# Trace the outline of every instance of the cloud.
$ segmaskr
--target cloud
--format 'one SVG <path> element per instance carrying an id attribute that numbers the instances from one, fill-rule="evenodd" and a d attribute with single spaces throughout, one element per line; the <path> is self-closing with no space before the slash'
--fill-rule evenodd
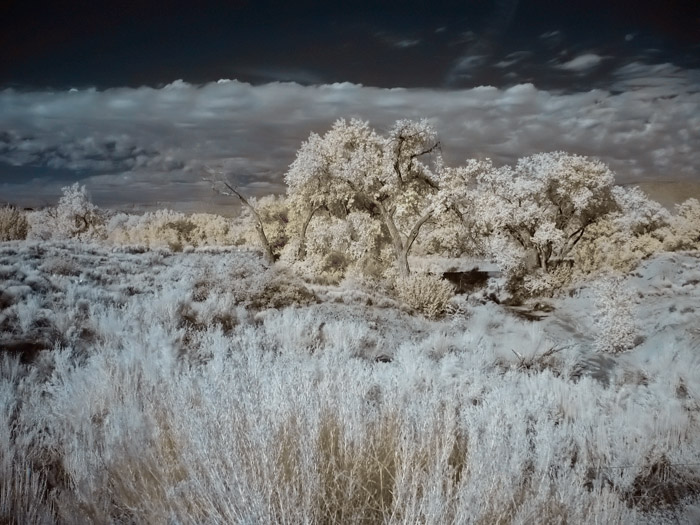
<path id="1" fill-rule="evenodd" d="M 477 39 L 468 45 L 460 57 L 455 60 L 448 72 L 445 79 L 445 84 L 450 88 L 460 87 L 471 81 L 475 74 L 476 70 L 482 67 L 494 53 L 497 44 L 508 29 L 516 12 L 519 0 L 497 0 L 492 3 L 491 8 L 484 21 L 483 26 Z"/>
<path id="2" fill-rule="evenodd" d="M 532 57 L 533 53 L 529 51 L 518 51 L 509 54 L 502 60 L 494 64 L 494 67 L 501 68 L 508 68 L 521 62 L 524 60 Z"/>
<path id="3" fill-rule="evenodd" d="M 312 131 L 322 133 L 338 118 L 364 118 L 380 131 L 386 131 L 399 118 L 429 118 L 439 132 L 447 163 L 457 165 L 472 157 L 491 157 L 498 163 L 508 163 L 535 152 L 561 150 L 599 157 L 616 169 L 619 181 L 700 179 L 700 97 L 697 71 L 684 71 L 672 66 L 627 65 L 616 72 L 614 89 L 565 94 L 541 90 L 528 83 L 505 89 L 486 87 L 459 90 L 370 88 L 348 83 L 307 87 L 292 83 L 273 83 L 257 86 L 230 80 L 198 86 L 178 81 L 162 88 L 87 90 L 67 92 L 0 92 L 0 195 L 9 200 L 52 199 L 60 182 L 50 183 L 52 172 L 76 171 L 102 206 L 152 202 L 191 203 L 201 200 L 214 202 L 210 187 L 200 179 L 204 164 L 224 167 L 244 190 L 254 194 L 284 191 L 283 175 L 300 145 Z M 11 177 L 5 177 L 3 163 L 13 165 Z"/>
<path id="4" fill-rule="evenodd" d="M 385 31 L 380 31 L 375 33 L 375 37 L 388 46 L 397 49 L 406 49 L 418 46 L 422 43 L 422 40 L 418 38 L 407 37 L 389 33 Z"/>
<path id="5" fill-rule="evenodd" d="M 614 75 L 615 80 L 611 87 L 613 92 L 633 92 L 636 96 L 651 100 L 656 99 L 677 97 L 679 93 L 700 93 L 700 71 L 683 69 L 668 63 L 651 65 L 638 62 L 633 62 L 623 66 L 616 71 Z"/>
<path id="6" fill-rule="evenodd" d="M 551 31 L 545 32 L 539 35 L 539 38 L 543 40 L 557 39 L 561 38 L 562 34 L 563 33 L 559 30 L 555 30 Z"/>
<path id="7" fill-rule="evenodd" d="M 598 66 L 604 58 L 594 53 L 587 53 L 578 56 L 558 66 L 561 69 L 580 73 L 588 71 Z"/>
<path id="8" fill-rule="evenodd" d="M 421 39 L 401 39 L 399 40 L 398 40 L 394 43 L 395 47 L 403 49 L 411 47 L 415 47 L 421 43 Z"/>

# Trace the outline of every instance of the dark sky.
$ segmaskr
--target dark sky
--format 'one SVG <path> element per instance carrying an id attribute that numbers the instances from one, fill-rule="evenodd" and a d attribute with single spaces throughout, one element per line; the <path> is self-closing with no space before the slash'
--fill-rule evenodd
<path id="1" fill-rule="evenodd" d="M 301 1 L 155 2 L 148 0 L 129 2 L 80 1 L 39 3 L 28 0 L 6 0 L 0 8 L 0 48 L 2 52 L 0 86 L 21 89 L 158 86 L 180 79 L 197 84 L 229 77 L 256 84 L 277 80 L 313 84 L 349 81 L 377 87 L 468 87 L 480 85 L 506 86 L 532 81 L 538 88 L 576 90 L 605 86 L 611 72 L 626 62 L 671 63 L 684 68 L 700 68 L 700 2 L 679 0 L 463 0 L 431 1 L 391 0 Z M 585 54 L 600 57 L 594 67 L 585 68 L 583 62 L 562 68 L 569 60 Z"/>
<path id="2" fill-rule="evenodd" d="M 616 171 L 620 182 L 700 179 L 700 0 L 470 0 L 282 1 L 172 2 L 141 0 L 131 2 L 3 0 L 0 7 L 0 200 L 36 207 L 56 201 L 62 187 L 75 180 L 85 184 L 99 205 L 198 208 L 212 204 L 211 188 L 200 179 L 203 164 L 223 168 L 251 195 L 285 192 L 283 175 L 309 132 L 323 133 L 338 118 L 363 118 L 383 134 L 399 118 L 429 119 L 440 135 L 446 162 L 456 165 L 477 155 L 505 164 L 536 152 L 560 150 L 601 158 Z"/>

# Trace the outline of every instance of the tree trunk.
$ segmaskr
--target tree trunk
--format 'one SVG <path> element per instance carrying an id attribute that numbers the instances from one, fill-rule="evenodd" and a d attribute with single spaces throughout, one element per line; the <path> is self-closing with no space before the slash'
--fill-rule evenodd
<path id="1" fill-rule="evenodd" d="M 309 209 L 307 216 L 304 221 L 302 226 L 302 230 L 300 236 L 300 243 L 297 256 L 299 260 L 305 259 L 306 255 L 306 244 L 305 240 L 307 229 L 312 219 L 316 212 L 325 207 L 324 205 Z"/>
<path id="2" fill-rule="evenodd" d="M 403 249 L 397 258 L 397 267 L 399 271 L 400 276 L 404 278 L 410 276 L 410 268 L 408 262 L 408 256 L 409 250 Z"/>
<path id="3" fill-rule="evenodd" d="M 398 270 L 401 277 L 407 277 L 410 273 L 407 259 L 408 251 L 405 247 L 403 240 L 399 231 L 394 222 L 392 217 L 381 202 L 375 200 L 375 203 L 380 211 L 381 217 L 389 232 L 392 242 Z"/>
<path id="4" fill-rule="evenodd" d="M 432 216 L 433 212 L 429 211 L 424 215 L 414 224 L 405 241 L 405 243 L 392 217 L 381 203 L 377 203 L 380 210 L 382 218 L 389 231 L 393 243 L 397 266 L 397 268 L 401 277 L 406 277 L 410 275 L 410 268 L 408 262 L 408 255 L 422 227 Z"/>
<path id="5" fill-rule="evenodd" d="M 253 209 L 256 219 L 256 223 L 255 228 L 262 246 L 264 258 L 270 264 L 275 263 L 275 258 L 270 246 L 269 242 L 266 236 L 262 222 L 258 214 Z"/>
<path id="6" fill-rule="evenodd" d="M 414 225 L 408 235 L 405 249 L 406 253 L 408 253 L 416 239 L 422 226 L 432 217 L 433 211 L 431 210 L 421 217 Z"/>
<path id="7" fill-rule="evenodd" d="M 238 197 L 242 204 L 246 206 L 250 210 L 254 217 L 256 231 L 263 250 L 263 255 L 265 259 L 269 264 L 273 264 L 275 262 L 275 258 L 264 230 L 264 226 L 261 217 L 257 211 L 240 192 L 226 181 L 222 181 L 225 186 L 237 197 Z"/>

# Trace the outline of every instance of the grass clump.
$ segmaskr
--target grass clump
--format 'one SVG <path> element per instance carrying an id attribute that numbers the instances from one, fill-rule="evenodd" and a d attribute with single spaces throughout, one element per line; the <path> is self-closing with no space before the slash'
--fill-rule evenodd
<path id="1" fill-rule="evenodd" d="M 407 277 L 401 277 L 397 278 L 395 286 L 399 299 L 415 310 L 429 318 L 437 318 L 444 314 L 447 305 L 454 293 L 454 288 L 452 284 L 445 280 L 437 276 L 429 274 L 412 274 Z"/>
<path id="2" fill-rule="evenodd" d="M 26 239 L 29 229 L 29 224 L 27 219 L 25 213 L 13 206 L 7 205 L 0 207 L 0 241 L 22 240 Z"/>

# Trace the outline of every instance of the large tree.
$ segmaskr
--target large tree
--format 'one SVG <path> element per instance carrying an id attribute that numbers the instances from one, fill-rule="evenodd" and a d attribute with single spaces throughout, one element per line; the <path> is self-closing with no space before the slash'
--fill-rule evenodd
<path id="1" fill-rule="evenodd" d="M 331 129 L 322 136 L 313 133 L 302 145 L 286 176 L 290 201 L 296 203 L 297 213 L 302 214 L 301 246 L 306 226 L 319 209 L 325 209 L 339 217 L 347 216 L 351 212 L 363 212 L 381 222 L 390 240 L 399 275 L 409 275 L 408 255 L 423 226 L 430 221 L 436 220 L 441 214 L 457 210 L 455 203 L 466 191 L 468 180 L 477 173 L 490 169 L 490 163 L 473 161 L 460 168 L 449 168 L 444 165 L 435 130 L 425 121 L 399 120 L 384 138 L 363 121 L 342 119 L 335 122 Z"/>
<path id="2" fill-rule="evenodd" d="M 514 250 L 520 251 L 523 264 L 536 267 L 547 273 L 570 257 L 571 252 L 591 226 L 617 208 L 613 192 L 614 176 L 610 169 L 602 162 L 585 157 L 558 152 L 538 154 L 520 159 L 515 167 L 505 166 L 496 170 L 485 172 L 478 177 L 478 218 L 484 228 L 511 240 Z"/>

